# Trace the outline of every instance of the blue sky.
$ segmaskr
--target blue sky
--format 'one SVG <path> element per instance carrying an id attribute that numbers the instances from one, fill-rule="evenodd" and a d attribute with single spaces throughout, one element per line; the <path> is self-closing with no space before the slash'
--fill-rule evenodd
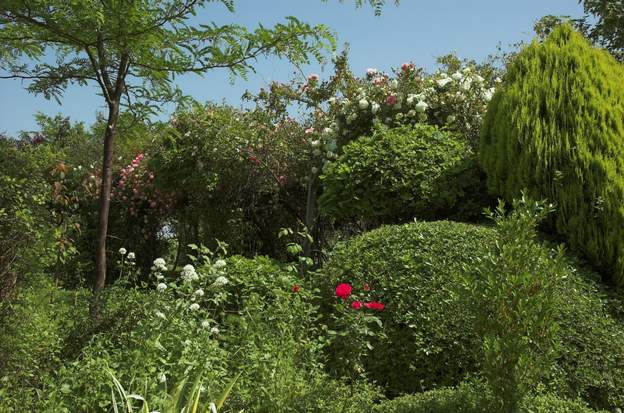
<path id="1" fill-rule="evenodd" d="M 531 38 L 533 23 L 540 17 L 548 14 L 578 16 L 583 12 L 576 0 L 402 0 L 399 6 L 387 5 L 381 16 L 375 17 L 371 8 L 355 9 L 353 0 L 328 0 L 326 4 L 318 0 L 238 0 L 236 14 L 229 14 L 222 5 L 211 4 L 196 17 L 198 21 L 224 23 L 232 22 L 254 28 L 259 22 L 268 26 L 290 15 L 311 23 L 322 23 L 332 28 L 338 36 L 338 45 L 349 43 L 351 65 L 355 73 L 363 73 L 369 66 L 385 71 L 406 61 L 411 61 L 430 70 L 435 69 L 435 57 L 452 51 L 461 57 L 481 60 L 495 52 L 498 43 L 504 46 Z M 61 105 L 27 93 L 19 80 L 0 80 L 0 132 L 16 135 L 20 131 L 31 131 L 37 129 L 33 114 L 40 112 L 50 115 L 61 113 L 75 121 L 93 122 L 97 111 L 102 109 L 102 101 L 95 86 L 69 88 L 65 94 Z M 201 77 L 190 75 L 177 79 L 184 92 L 201 101 L 226 102 L 235 105 L 240 105 L 240 97 L 247 89 L 254 91 L 274 80 L 286 81 L 295 76 L 293 67 L 284 61 L 269 59 L 258 61 L 255 74 L 251 74 L 247 82 L 239 78 L 231 85 L 227 71 L 213 71 Z M 313 65 L 306 71 L 323 74 L 332 69 Z"/>

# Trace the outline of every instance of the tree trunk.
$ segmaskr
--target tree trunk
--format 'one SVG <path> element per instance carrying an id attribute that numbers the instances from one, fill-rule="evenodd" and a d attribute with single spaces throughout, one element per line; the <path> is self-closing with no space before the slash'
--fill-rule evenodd
<path id="1" fill-rule="evenodd" d="M 99 202 L 98 221 L 96 245 L 96 270 L 94 288 L 95 293 L 104 287 L 106 280 L 107 263 L 106 260 L 106 243 L 112 182 L 112 170 L 113 148 L 115 134 L 119 112 L 119 102 L 114 102 L 109 105 L 109 110 L 107 126 L 104 136 L 104 147 L 101 184 Z"/>
<path id="2" fill-rule="evenodd" d="M 318 176 L 314 172 L 310 177 L 310 180 L 308 184 L 308 189 L 306 202 L 305 221 L 305 225 L 309 234 L 314 236 L 316 224 L 316 200 L 317 184 Z M 306 257 L 312 257 L 312 249 L 314 240 L 312 243 L 306 238 L 304 241 L 303 250 L 303 255 Z"/>

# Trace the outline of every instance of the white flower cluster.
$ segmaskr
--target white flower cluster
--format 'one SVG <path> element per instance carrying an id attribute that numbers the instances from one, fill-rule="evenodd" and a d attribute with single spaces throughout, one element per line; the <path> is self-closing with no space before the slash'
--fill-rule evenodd
<path id="1" fill-rule="evenodd" d="M 189 282 L 194 281 L 199 279 L 199 277 L 195 269 L 192 264 L 188 264 L 183 267 L 183 268 L 181 272 L 181 276 L 182 278 L 185 282 Z"/>
<path id="2" fill-rule="evenodd" d="M 151 270 L 153 274 L 157 280 L 161 280 L 165 278 L 164 277 L 163 272 L 167 271 L 166 261 L 162 258 L 158 258 L 153 261 L 153 266 L 152 264 Z"/>

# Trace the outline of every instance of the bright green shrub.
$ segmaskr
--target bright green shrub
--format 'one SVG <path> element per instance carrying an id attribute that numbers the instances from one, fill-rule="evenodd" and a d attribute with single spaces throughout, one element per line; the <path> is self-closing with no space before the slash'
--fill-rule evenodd
<path id="1" fill-rule="evenodd" d="M 488 187 L 496 194 L 510 201 L 526 188 L 530 197 L 556 202 L 557 210 L 554 219 L 556 230 L 567 238 L 571 246 L 586 255 L 595 266 L 605 271 L 608 278 L 619 285 L 624 283 L 624 212 L 622 205 L 624 199 L 624 146 L 621 141 L 624 136 L 624 69 L 607 52 L 594 48 L 568 25 L 563 25 L 554 30 L 548 38 L 540 43 L 535 41 L 521 52 L 509 67 L 503 83 L 491 102 L 483 127 L 480 153 L 482 165 L 488 177 Z"/>
<path id="2" fill-rule="evenodd" d="M 455 388 L 442 388 L 421 393 L 405 395 L 389 401 L 384 402 L 377 406 L 374 411 L 380 413 L 499 413 L 498 408 L 491 405 L 492 397 L 481 383 L 463 383 Z M 518 412 L 527 413 L 591 413 L 595 411 L 578 402 L 562 399 L 549 394 L 526 398 Z"/>
<path id="3" fill-rule="evenodd" d="M 485 257 L 496 238 L 495 228 L 441 221 L 386 226 L 354 238 L 345 244 L 338 244 L 317 279 L 328 303 L 335 300 L 332 287 L 341 282 L 349 282 L 356 288 L 367 282 L 380 299 L 387 307 L 380 315 L 388 339 L 375 342 L 373 350 L 365 363 L 370 378 L 383 385 L 389 395 L 422 391 L 443 386 L 455 386 L 467 375 L 478 374 L 482 339 L 471 329 L 471 316 L 457 294 L 457 275 L 469 274 L 476 261 Z M 594 408 L 607 408 L 624 404 L 624 326 L 614 315 L 607 295 L 595 278 L 596 274 L 576 269 L 571 263 L 566 266 L 566 277 L 558 286 L 556 296 L 560 310 L 557 320 L 562 345 L 549 379 L 545 379 L 550 389 L 562 397 L 583 399 Z"/>
<path id="4" fill-rule="evenodd" d="M 436 127 L 422 124 L 389 129 L 377 126 L 372 136 L 362 137 L 343 147 L 343 153 L 336 161 L 329 164 L 321 178 L 323 193 L 319 200 L 321 210 L 329 215 L 341 218 L 376 218 L 388 222 L 398 222 L 408 220 L 414 217 L 430 219 L 449 217 L 456 217 L 468 219 L 480 216 L 482 207 L 482 181 L 480 171 L 474 160 L 472 151 L 466 143 L 456 135 L 440 130 Z"/>
<path id="5" fill-rule="evenodd" d="M 65 340 L 77 321 L 89 311 L 84 298 L 88 292 L 82 291 L 69 292 L 56 289 L 47 277 L 31 275 L 29 280 L 30 286 L 19 289 L 11 301 L 0 304 L 3 310 L 0 316 L 0 412 L 39 411 L 37 402 L 40 392 L 45 391 L 48 378 L 53 375 L 62 364 L 64 355 Z"/>

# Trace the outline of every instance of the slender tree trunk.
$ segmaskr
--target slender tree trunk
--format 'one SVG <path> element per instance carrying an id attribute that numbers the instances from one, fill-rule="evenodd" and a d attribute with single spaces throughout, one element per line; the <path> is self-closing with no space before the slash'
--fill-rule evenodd
<path id="1" fill-rule="evenodd" d="M 112 182 L 112 170 L 113 148 L 114 140 L 119 112 L 119 102 L 117 101 L 110 104 L 106 131 L 104 135 L 104 148 L 101 185 L 99 200 L 98 223 L 96 245 L 96 270 L 94 288 L 95 293 L 104 287 L 106 280 L 107 265 L 106 260 L 106 243 Z"/>
<path id="2" fill-rule="evenodd" d="M 310 176 L 310 181 L 308 185 L 308 189 L 306 202 L 305 221 L 305 225 L 309 234 L 314 236 L 316 224 L 316 202 L 317 182 L 318 178 L 316 173 Z M 304 239 L 303 251 L 304 257 L 311 257 L 313 244 L 308 239 Z"/>

